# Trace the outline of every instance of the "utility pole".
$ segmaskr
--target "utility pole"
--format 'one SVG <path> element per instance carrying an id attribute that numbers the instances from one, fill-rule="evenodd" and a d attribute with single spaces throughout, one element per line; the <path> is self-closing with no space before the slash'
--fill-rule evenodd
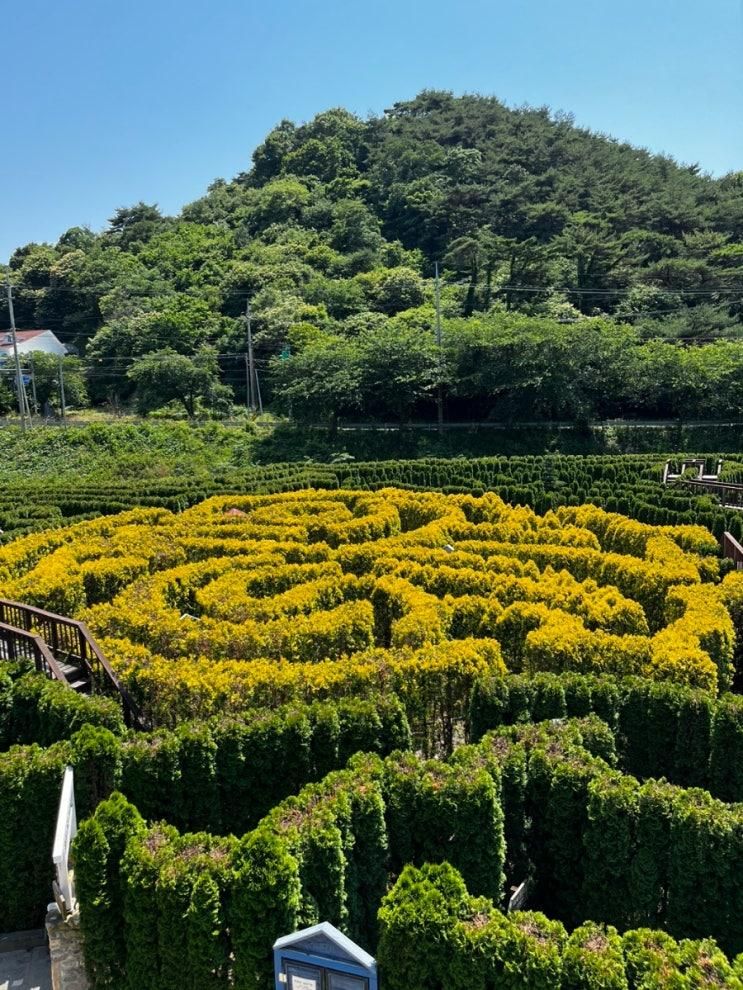
<path id="1" fill-rule="evenodd" d="M 261 416 L 263 413 L 263 407 L 261 394 L 259 381 L 257 367 L 255 370 L 255 382 L 258 404 L 258 409 Z"/>
<path id="2" fill-rule="evenodd" d="M 244 355 L 246 384 L 246 407 L 249 412 L 251 409 L 251 385 L 248 354 Z"/>
<path id="3" fill-rule="evenodd" d="M 9 275 L 6 278 L 6 288 L 9 312 L 11 342 L 13 346 L 16 377 L 17 395 L 22 431 L 26 431 L 25 402 L 25 392 L 23 384 L 20 361 L 18 350 L 12 293 L 12 288 Z"/>
<path id="4" fill-rule="evenodd" d="M 248 407 L 250 411 L 254 413 L 256 408 L 255 383 L 256 385 L 255 368 L 252 334 L 252 325 L 250 301 L 249 298 L 246 305 L 247 343 L 248 350 L 247 361 L 248 383 Z"/>
<path id="5" fill-rule="evenodd" d="M 66 402 L 64 384 L 64 378 L 63 359 L 61 354 L 58 359 L 59 384 L 60 388 L 61 416 L 63 422 L 66 422 Z"/>
<path id="6" fill-rule="evenodd" d="M 35 375 L 35 368 L 32 355 L 29 355 L 29 361 L 31 374 L 32 396 L 33 414 L 38 416 L 38 406 Z"/>
<path id="7" fill-rule="evenodd" d="M 438 261 L 435 264 L 435 299 L 436 321 L 435 326 L 437 350 L 438 354 L 438 372 L 439 380 L 437 390 L 437 411 L 438 431 L 443 433 L 443 406 L 442 357 L 442 333 L 441 322 L 440 289 L 439 270 Z"/>

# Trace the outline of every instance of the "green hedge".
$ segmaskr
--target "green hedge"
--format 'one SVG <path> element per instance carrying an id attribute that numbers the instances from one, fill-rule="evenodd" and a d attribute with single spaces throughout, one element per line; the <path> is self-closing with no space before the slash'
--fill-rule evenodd
<path id="1" fill-rule="evenodd" d="M 87 723 L 106 728 L 117 734 L 124 733 L 124 723 L 120 705 L 115 699 L 99 695 L 90 696 L 76 693 L 60 682 L 50 680 L 41 674 L 27 671 L 19 665 L 0 662 L 0 752 L 12 745 L 38 743 L 45 747 L 71 736 Z"/>
<path id="2" fill-rule="evenodd" d="M 415 460 L 392 459 L 340 464 L 276 463 L 198 479 L 173 477 L 160 481 L 86 481 L 74 483 L 18 479 L 7 480 L 0 495 L 0 543 L 32 531 L 141 506 L 162 507 L 176 512 L 214 494 L 245 493 L 268 493 L 309 488 L 350 488 L 373 489 L 388 486 L 478 494 L 493 490 L 507 501 L 532 505 L 539 513 L 563 505 L 578 505 L 587 501 L 655 525 L 696 523 L 708 526 L 719 538 L 726 529 L 739 539 L 743 536 L 743 517 L 739 511 L 721 506 L 711 498 L 679 485 L 664 487 L 660 480 L 666 455 L 589 454 L 585 456 L 557 454 L 460 458 L 426 457 Z M 724 454 L 729 478 L 743 477 L 742 454 Z M 680 435 L 667 449 L 682 451 L 686 445 Z M 708 463 L 713 464 L 721 455 L 707 452 Z"/>
<path id="3" fill-rule="evenodd" d="M 663 682 L 651 682 L 636 678 L 617 679 L 607 676 L 544 673 L 532 676 L 519 675 L 485 678 L 476 683 L 471 696 L 469 716 L 469 737 L 476 742 L 488 731 L 499 726 L 540 721 L 549 718 L 579 717 L 595 712 L 615 733 L 620 765 L 627 772 L 641 778 L 664 777 L 681 786 L 706 788 L 721 800 L 730 802 L 743 801 L 743 696 L 727 694 L 715 700 L 706 693 Z"/>
<path id="4" fill-rule="evenodd" d="M 77 810 L 80 818 L 90 813 L 112 790 L 118 770 L 121 741 L 108 730 L 85 726 L 72 739 L 44 749 L 35 744 L 30 746 L 15 746 L 0 756 L 0 881 L 5 896 L 0 900 L 0 929 L 7 931 L 35 928 L 42 923 L 45 907 L 50 899 L 52 877 L 51 852 L 64 768 L 68 763 L 75 769 Z"/>
<path id="5" fill-rule="evenodd" d="M 86 817 L 118 787 L 148 820 L 165 819 L 185 830 L 209 829 L 214 832 L 243 834 L 255 826 L 268 810 L 292 792 L 345 764 L 350 755 L 360 749 L 383 754 L 410 747 L 410 733 L 404 711 L 396 698 L 296 704 L 270 713 L 247 713 L 243 720 L 219 719 L 203 724 L 186 724 L 175 730 L 118 737 L 106 729 L 86 725 L 70 739 L 44 749 L 38 746 L 14 747 L 0 757 L 0 880 L 7 895 L 0 903 L 0 931 L 38 926 L 49 898 L 52 875 L 50 853 L 64 766 L 73 765 L 78 819 Z"/>
<path id="6" fill-rule="evenodd" d="M 226 959 L 233 958 L 235 986 L 260 988 L 271 984 L 271 944 L 281 933 L 326 919 L 371 949 L 377 942 L 376 913 L 387 886 L 390 864 L 411 856 L 417 862 L 453 856 L 472 888 L 501 899 L 503 891 L 503 821 L 495 778 L 480 767 L 423 761 L 410 754 L 397 754 L 385 759 L 364 753 L 354 757 L 347 770 L 337 771 L 278 805 L 255 829 L 237 842 L 203 835 L 181 835 L 169 825 L 145 829 L 136 809 L 117 794 L 102 804 L 80 830 L 75 841 L 78 886 L 89 971 L 96 987 L 175 987 L 184 979 L 182 960 L 188 958 L 199 973 L 211 973 L 214 981 L 195 985 L 225 986 Z M 211 891 L 211 921 L 192 933 L 177 920 L 187 918 L 198 885 Z M 120 839 L 124 827 L 130 839 L 124 854 Z"/>
<path id="7" fill-rule="evenodd" d="M 470 896 L 460 875 L 448 864 L 434 866 L 406 867 L 392 890 L 385 897 L 379 912 L 380 934 L 378 953 L 381 985 L 387 990 L 430 990 L 433 986 L 454 990 L 496 988 L 506 990 L 663 990 L 710 986 L 743 990 L 743 979 L 712 939 L 678 942 L 666 933 L 633 929 L 621 935 L 614 928 L 586 922 L 568 935 L 562 925 L 534 912 L 517 912 L 506 917 L 489 900 Z"/>
<path id="8" fill-rule="evenodd" d="M 388 884 L 409 865 L 453 861 L 474 896 L 502 905 L 504 871 L 513 881 L 532 876 L 534 904 L 574 928 L 588 916 L 619 929 L 664 925 L 674 936 L 715 937 L 728 952 L 742 949 L 743 892 L 738 882 L 743 864 L 743 808 L 715 801 L 707 794 L 655 781 L 643 784 L 612 769 L 613 738 L 606 724 L 595 718 L 505 729 L 458 751 L 450 761 L 426 761 L 410 753 L 395 753 L 385 759 L 365 753 L 354 756 L 345 770 L 337 771 L 277 805 L 255 829 L 236 841 L 181 834 L 171 826 L 133 827 L 124 855 L 120 857 L 120 821 L 138 823 L 138 817 L 120 797 L 101 805 L 75 841 L 77 862 L 92 864 L 80 882 L 83 929 L 117 931 L 120 973 L 152 974 L 150 983 L 114 982 L 112 986 L 176 986 L 179 959 L 189 958 L 200 973 L 212 972 L 214 988 L 225 986 L 226 959 L 232 960 L 235 987 L 258 990 L 271 985 L 271 946 L 277 936 L 322 919 L 337 925 L 372 951 L 377 941 L 376 913 Z M 571 974 L 565 986 L 611 986 L 624 978 L 615 931 L 582 926 L 560 950 L 561 972 Z M 553 986 L 555 924 L 533 915 L 520 936 L 487 926 L 488 911 L 483 909 L 482 952 L 491 953 L 525 952 L 525 941 L 539 945 L 545 981 L 533 986 Z M 183 925 L 173 934 L 174 919 L 188 917 L 198 882 L 208 893 L 211 923 L 193 934 Z M 513 877 L 507 837 L 519 836 L 526 874 Z M 439 949 L 432 949 L 431 986 L 450 986 L 443 965 Z M 92 936 L 90 969 L 114 965 Z M 110 912 L 101 922 L 100 905 Z"/>
<path id="9" fill-rule="evenodd" d="M 665 928 L 676 936 L 714 936 L 728 952 L 743 952 L 743 888 L 738 880 L 743 873 L 743 805 L 722 803 L 700 789 L 686 790 L 663 781 L 650 780 L 643 784 L 613 769 L 604 757 L 602 735 L 590 720 L 510 727 L 488 734 L 477 746 L 461 748 L 454 759 L 491 761 L 500 766 L 503 780 L 516 781 L 510 792 L 517 800 L 504 804 L 506 839 L 516 836 L 515 863 L 507 854 L 507 876 L 511 885 L 532 876 L 535 902 L 549 914 L 574 927 L 588 917 L 624 928 L 636 926 Z"/>

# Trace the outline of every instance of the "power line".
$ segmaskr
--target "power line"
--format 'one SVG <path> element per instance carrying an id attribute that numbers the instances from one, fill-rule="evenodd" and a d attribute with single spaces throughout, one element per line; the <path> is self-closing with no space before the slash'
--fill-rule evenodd
<path id="1" fill-rule="evenodd" d="M 538 286 L 526 284 L 499 285 L 478 279 L 473 282 L 467 278 L 459 279 L 444 279 L 443 284 L 447 286 L 462 286 L 489 287 L 494 292 L 506 291 L 543 293 L 562 292 L 591 295 L 602 294 L 611 295 L 633 293 L 638 286 L 625 286 L 608 289 L 592 288 L 573 288 L 566 286 Z M 671 294 L 685 296 L 731 294 L 743 293 L 743 283 L 702 289 L 679 289 L 647 282 L 640 282 L 641 287 L 654 288 Z M 49 286 L 39 287 L 15 286 L 17 292 L 71 292 L 87 294 L 107 294 L 114 290 L 117 286 L 108 285 L 80 288 L 72 286 Z M 164 294 L 161 289 L 150 292 L 134 292 L 129 298 L 133 300 L 140 298 L 161 298 L 166 300 L 179 296 L 196 300 L 207 301 L 200 295 L 193 295 L 187 292 L 175 292 Z M 254 295 L 254 289 L 236 289 L 224 290 L 212 285 L 211 290 L 222 299 L 237 297 L 246 298 Z M 423 281 L 432 282 L 432 278 Z"/>

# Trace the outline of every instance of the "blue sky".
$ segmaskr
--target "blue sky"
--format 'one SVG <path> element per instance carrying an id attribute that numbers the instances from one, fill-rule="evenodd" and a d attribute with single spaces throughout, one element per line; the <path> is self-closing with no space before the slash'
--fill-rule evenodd
<path id="1" fill-rule="evenodd" d="M 249 166 L 252 149 L 283 116 L 300 122 L 329 107 L 341 105 L 363 115 L 376 112 L 427 87 L 494 94 L 510 105 L 529 103 L 573 112 L 578 123 L 699 165 L 714 174 L 743 169 L 743 3 L 739 0 L 479 0 L 412 2 L 408 0 L 263 0 L 123 0 L 1 0 L 3 92 L 0 167 L 0 262 L 20 243 L 56 239 L 68 227 L 84 223 L 99 230 L 116 208 L 142 199 L 172 213 L 199 195 L 216 176 L 230 177 Z"/>

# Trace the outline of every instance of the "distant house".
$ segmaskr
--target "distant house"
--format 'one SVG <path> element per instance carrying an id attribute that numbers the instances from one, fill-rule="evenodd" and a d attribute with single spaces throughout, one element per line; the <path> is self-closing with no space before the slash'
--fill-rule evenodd
<path id="1" fill-rule="evenodd" d="M 51 330 L 37 329 L 35 330 L 16 330 L 16 336 L 19 355 L 25 355 L 36 352 L 41 352 L 61 356 L 66 355 L 67 349 Z M 12 337 L 9 331 L 0 331 L 0 362 L 13 357 L 13 348 Z"/>

